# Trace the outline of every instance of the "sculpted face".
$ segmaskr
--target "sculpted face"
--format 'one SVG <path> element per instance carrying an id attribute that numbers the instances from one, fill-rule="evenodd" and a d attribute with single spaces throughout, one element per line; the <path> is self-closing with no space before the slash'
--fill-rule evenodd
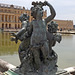
<path id="1" fill-rule="evenodd" d="M 39 5 L 35 7 L 32 7 L 31 10 L 31 16 L 33 16 L 33 18 L 37 19 L 35 18 L 37 17 L 42 18 L 43 16 L 43 7 L 42 9 Z"/>
<path id="2" fill-rule="evenodd" d="M 36 17 L 37 15 L 39 18 L 43 17 L 43 12 L 42 8 L 38 8 L 37 11 Z"/>
<path id="3" fill-rule="evenodd" d="M 29 14 L 28 16 L 25 12 L 24 14 L 21 14 L 21 16 L 19 18 L 21 22 L 24 21 L 29 20 Z"/>

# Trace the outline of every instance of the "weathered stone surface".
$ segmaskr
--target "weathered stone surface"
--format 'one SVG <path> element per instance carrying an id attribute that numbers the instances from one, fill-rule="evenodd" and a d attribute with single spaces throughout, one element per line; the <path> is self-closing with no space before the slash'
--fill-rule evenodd
<path id="1" fill-rule="evenodd" d="M 20 19 L 22 23 L 22 28 L 19 32 L 15 33 L 13 33 L 13 36 L 16 37 L 11 39 L 12 41 L 14 40 L 17 44 L 18 40 L 22 41 L 19 47 L 19 55 L 21 63 L 21 65 L 15 69 L 13 69 L 13 71 L 20 75 L 56 75 L 57 69 L 57 64 L 56 66 L 57 60 L 57 55 L 52 48 L 52 46 L 55 46 L 56 42 L 56 40 L 59 44 L 61 40 L 61 37 L 60 36 L 56 34 L 57 30 L 57 24 L 52 21 L 51 23 L 50 21 L 55 17 L 56 14 L 54 9 L 51 4 L 49 4 L 46 0 L 45 2 L 41 3 L 43 2 L 32 2 L 33 7 L 31 7 L 31 15 L 32 15 L 34 19 L 30 24 L 28 20 L 30 19 L 29 18 L 27 14 L 22 14 L 20 17 Z M 46 18 L 44 20 L 42 19 L 43 15 L 43 6 L 47 6 L 46 5 L 49 7 L 51 14 L 52 15 L 50 15 Z M 49 25 L 48 26 L 48 31 L 46 28 L 48 21 L 49 23 L 50 22 Z"/>

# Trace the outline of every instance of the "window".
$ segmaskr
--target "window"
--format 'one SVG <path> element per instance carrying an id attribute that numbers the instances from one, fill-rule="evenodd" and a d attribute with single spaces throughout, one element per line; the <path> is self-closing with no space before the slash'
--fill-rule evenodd
<path id="1" fill-rule="evenodd" d="M 20 25 L 18 23 L 18 28 L 20 28 Z"/>
<path id="2" fill-rule="evenodd" d="M 11 24 L 9 24 L 9 28 L 11 28 Z"/>
<path id="3" fill-rule="evenodd" d="M 4 28 L 4 24 L 2 24 L 2 28 Z"/>
<path id="4" fill-rule="evenodd" d="M 5 26 L 6 30 L 7 28 L 7 23 Z"/>
<path id="5" fill-rule="evenodd" d="M 17 25 L 15 23 L 15 29 L 17 29 Z"/>

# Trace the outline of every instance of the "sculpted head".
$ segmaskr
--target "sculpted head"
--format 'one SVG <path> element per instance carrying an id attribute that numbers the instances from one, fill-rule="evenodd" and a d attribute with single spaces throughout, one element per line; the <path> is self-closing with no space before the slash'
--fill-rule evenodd
<path id="1" fill-rule="evenodd" d="M 36 2 L 37 3 L 34 2 L 31 4 L 35 6 L 33 7 L 31 7 L 31 16 L 34 16 L 32 17 L 36 19 L 37 15 L 39 18 L 43 17 L 43 12 L 42 3 L 38 2 L 40 3 Z"/>
<path id="2" fill-rule="evenodd" d="M 21 14 L 21 16 L 19 18 L 21 22 L 24 21 L 30 20 L 29 19 L 29 14 L 28 16 L 25 12 L 24 14 Z"/>
<path id="3" fill-rule="evenodd" d="M 57 32 L 58 26 L 58 25 L 55 21 L 51 21 L 48 25 L 48 31 L 53 33 Z"/>

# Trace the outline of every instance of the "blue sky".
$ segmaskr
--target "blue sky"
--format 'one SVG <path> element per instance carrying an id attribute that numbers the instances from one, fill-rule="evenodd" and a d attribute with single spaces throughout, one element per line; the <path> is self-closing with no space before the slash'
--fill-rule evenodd
<path id="1" fill-rule="evenodd" d="M 56 11 L 56 15 L 55 19 L 66 20 L 73 20 L 74 26 L 75 24 L 75 0 L 46 0 L 47 1 L 53 6 Z M 44 2 L 45 0 L 0 0 L 0 3 L 9 4 L 17 5 L 20 6 L 24 6 L 26 8 L 30 9 L 32 5 L 31 4 L 32 1 L 40 1 Z M 49 16 L 49 11 L 48 7 L 44 7 L 45 9 L 46 10 L 47 10 Z"/>

